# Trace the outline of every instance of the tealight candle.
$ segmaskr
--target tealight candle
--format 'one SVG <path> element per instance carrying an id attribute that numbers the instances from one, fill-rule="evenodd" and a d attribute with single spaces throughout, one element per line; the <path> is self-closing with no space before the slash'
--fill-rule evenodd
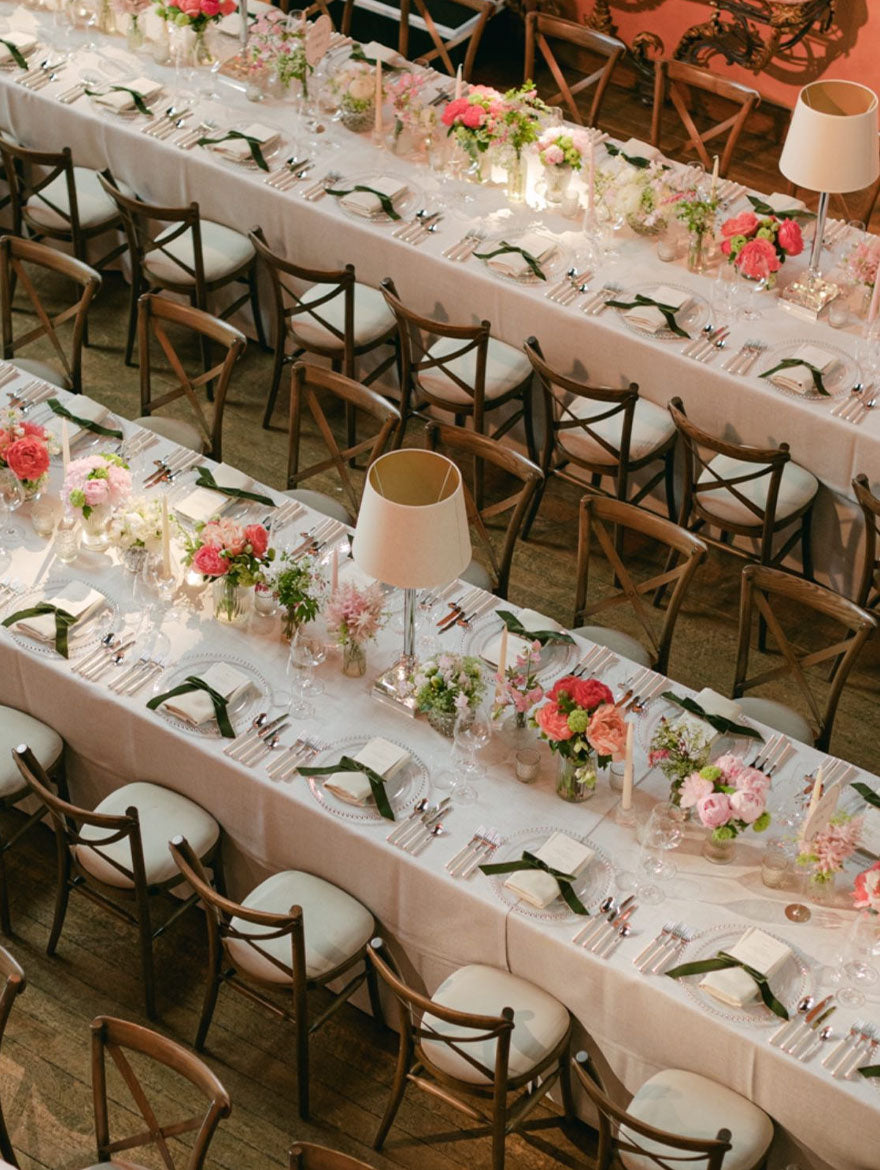
<path id="1" fill-rule="evenodd" d="M 561 214 L 567 218 L 574 218 L 580 213 L 580 201 L 577 192 L 567 192 L 562 198 L 559 205 Z"/>
<path id="2" fill-rule="evenodd" d="M 518 749 L 514 756 L 516 778 L 523 783 L 532 783 L 537 779 L 540 769 L 541 756 L 539 750 L 532 748 Z"/>

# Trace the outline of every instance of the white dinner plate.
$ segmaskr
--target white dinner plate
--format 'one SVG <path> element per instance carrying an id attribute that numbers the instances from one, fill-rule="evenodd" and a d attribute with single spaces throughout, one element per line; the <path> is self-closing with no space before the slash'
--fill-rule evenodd
<path id="1" fill-rule="evenodd" d="M 52 600 L 47 594 L 62 590 L 77 579 L 105 597 L 107 604 L 78 631 L 77 625 L 70 627 L 68 635 L 68 661 L 73 662 L 87 651 L 94 648 L 105 631 L 110 628 L 117 628 L 119 623 L 119 604 L 103 587 L 92 582 L 72 577 L 53 576 L 50 582 L 27 590 L 5 602 L 2 614 L 3 619 L 15 613 L 32 607 L 45 600 Z M 18 630 L 16 626 L 10 626 L 9 632 L 17 644 L 28 651 L 46 657 L 60 659 L 53 642 L 42 642 Z"/>
<path id="2" fill-rule="evenodd" d="M 688 294 L 689 300 L 675 315 L 676 322 L 691 338 L 695 339 L 709 319 L 710 312 L 708 302 L 689 287 L 668 282 L 655 282 L 632 287 L 621 293 L 615 295 L 612 299 L 624 302 L 633 301 L 637 293 L 651 298 L 662 287 L 673 288 L 680 292 Z M 631 331 L 644 337 L 685 342 L 688 340 L 665 326 L 655 331 L 643 328 L 627 316 L 628 310 L 620 309 L 618 313 L 623 324 Z"/>
<path id="3" fill-rule="evenodd" d="M 271 691 L 270 684 L 258 669 L 249 660 L 221 653 L 186 656 L 181 658 L 176 665 L 160 675 L 153 688 L 154 694 L 168 692 L 181 683 L 190 675 L 201 675 L 212 665 L 223 663 L 234 667 L 250 678 L 251 686 L 246 692 L 228 704 L 227 711 L 231 723 L 238 736 L 246 731 L 256 712 L 267 708 Z M 203 738 L 222 738 L 219 728 L 214 718 L 202 725 L 194 725 L 172 714 L 163 704 L 155 710 L 166 722 L 183 732 Z"/>
<path id="4" fill-rule="evenodd" d="M 427 767 L 408 745 L 394 739 L 388 741 L 409 752 L 410 759 L 385 782 L 386 796 L 397 819 L 405 808 L 413 805 L 428 793 L 429 773 Z M 326 775 L 307 777 L 310 791 L 315 800 L 330 814 L 344 820 L 365 824 L 391 826 L 391 822 L 382 816 L 373 802 L 363 806 L 346 803 L 325 788 Z M 344 754 L 352 758 L 369 742 L 370 736 L 360 736 L 335 742 L 311 762 L 309 766 L 322 767 L 338 761 Z"/>
<path id="5" fill-rule="evenodd" d="M 638 740 L 646 755 L 650 753 L 652 740 L 662 718 L 672 721 L 688 713 L 681 707 L 659 696 L 655 700 L 648 704 L 641 714 L 635 717 Z M 750 761 L 765 745 L 766 741 L 762 742 L 745 736 L 722 734 L 713 742 L 711 749 L 712 758 L 731 752 Z M 750 721 L 744 717 L 736 720 L 746 726 L 751 726 Z M 669 689 L 674 690 L 674 684 L 670 683 Z"/>
<path id="6" fill-rule="evenodd" d="M 524 851 L 535 854 L 554 832 L 558 832 L 589 845 L 595 855 L 572 884 L 573 891 L 591 915 L 611 890 L 613 882 L 613 867 L 608 857 L 587 835 L 573 832 L 571 827 L 548 826 L 519 831 L 506 837 L 487 864 L 506 862 L 519 859 Z M 577 920 L 585 923 L 590 920 L 574 913 L 560 896 L 544 908 L 534 906 L 518 897 L 515 892 L 505 887 L 504 883 L 510 874 L 488 875 L 493 891 L 502 902 L 518 913 L 540 921 L 555 922 Z"/>
<path id="7" fill-rule="evenodd" d="M 506 283 L 546 288 L 552 283 L 554 279 L 569 267 L 569 253 L 561 244 L 557 236 L 544 229 L 530 229 L 526 232 L 522 229 L 508 229 L 507 232 L 497 233 L 483 240 L 475 250 L 479 253 L 490 253 L 503 242 L 515 246 L 520 246 L 520 241 L 528 235 L 536 235 L 546 239 L 548 245 L 552 245 L 554 250 L 547 258 L 538 263 L 546 279 L 542 280 L 529 270 L 524 276 L 516 276 L 505 273 L 492 266 L 487 260 L 479 260 L 486 271 L 494 277 Z"/>
<path id="8" fill-rule="evenodd" d="M 858 367 L 854 358 L 835 345 L 809 338 L 801 338 L 783 343 L 767 351 L 751 370 L 751 374 L 764 384 L 789 397 L 807 400 L 829 401 L 835 397 L 847 393 L 858 380 Z M 815 386 L 803 393 L 776 384 L 772 378 L 760 378 L 761 374 L 777 365 L 781 361 L 794 356 L 798 350 L 807 345 L 816 346 L 836 358 L 834 364 L 821 376 L 828 396 L 821 395 Z"/>

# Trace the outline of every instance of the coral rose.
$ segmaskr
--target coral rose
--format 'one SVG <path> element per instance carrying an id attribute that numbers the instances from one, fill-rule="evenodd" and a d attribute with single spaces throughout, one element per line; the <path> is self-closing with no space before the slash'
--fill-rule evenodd
<path id="1" fill-rule="evenodd" d="M 216 577 L 224 575 L 229 571 L 229 564 L 220 554 L 217 549 L 210 545 L 203 545 L 194 555 L 192 563 L 194 568 L 203 575 Z"/>
<path id="2" fill-rule="evenodd" d="M 469 104 L 465 98 L 458 98 L 448 103 L 443 112 L 441 119 L 444 125 L 452 126 L 457 118 L 462 114 Z"/>
<path id="3" fill-rule="evenodd" d="M 754 279 L 761 279 L 768 273 L 772 273 L 780 270 L 781 262 L 772 243 L 766 239 L 752 239 L 743 246 L 737 257 L 736 262 L 743 274 Z"/>
<path id="4" fill-rule="evenodd" d="M 854 882 L 853 903 L 857 909 L 868 909 L 880 914 L 880 860 L 871 866 L 857 875 Z"/>
<path id="5" fill-rule="evenodd" d="M 244 530 L 244 535 L 246 542 L 250 544 L 255 557 L 261 558 L 265 553 L 268 546 L 268 532 L 262 525 L 257 524 L 247 526 Z"/>
<path id="6" fill-rule="evenodd" d="M 756 214 L 750 211 L 744 211 L 739 215 L 728 219 L 721 227 L 721 236 L 728 237 L 739 235 L 749 236 L 759 227 L 759 220 Z"/>
<path id="7" fill-rule="evenodd" d="M 596 678 L 586 679 L 573 678 L 569 692 L 576 703 L 587 710 L 591 710 L 603 704 L 613 704 L 613 695 L 610 689 Z"/>
<path id="8" fill-rule="evenodd" d="M 201 12 L 208 17 L 213 17 L 219 15 L 220 11 L 220 5 L 218 0 L 201 0 Z"/>
<path id="9" fill-rule="evenodd" d="M 473 129 L 479 128 L 483 120 L 485 112 L 479 105 L 469 104 L 461 116 L 461 124 L 468 128 Z"/>
<path id="10" fill-rule="evenodd" d="M 804 243 L 801 229 L 797 222 L 789 219 L 782 222 L 779 227 L 777 237 L 778 245 L 789 255 L 794 256 L 798 255 L 803 251 Z"/>
<path id="11" fill-rule="evenodd" d="M 726 824 L 731 816 L 731 808 L 729 799 L 726 794 L 718 792 L 711 792 L 699 800 L 696 805 L 697 812 L 701 822 L 705 827 L 714 829 Z"/>
<path id="12" fill-rule="evenodd" d="M 617 707 L 613 704 L 605 703 L 597 707 L 591 718 L 587 730 L 587 737 L 591 745 L 599 756 L 611 756 L 623 749 L 626 737 L 626 725 Z"/>
<path id="13" fill-rule="evenodd" d="M 38 479 L 49 470 L 49 456 L 45 445 L 33 436 L 27 436 L 12 443 L 6 447 L 4 457 L 8 466 L 19 480 L 33 481 Z"/>
<path id="14" fill-rule="evenodd" d="M 550 702 L 538 709 L 535 716 L 537 723 L 548 739 L 556 741 L 567 740 L 574 734 L 568 724 L 567 714 L 561 712 L 556 702 Z"/>

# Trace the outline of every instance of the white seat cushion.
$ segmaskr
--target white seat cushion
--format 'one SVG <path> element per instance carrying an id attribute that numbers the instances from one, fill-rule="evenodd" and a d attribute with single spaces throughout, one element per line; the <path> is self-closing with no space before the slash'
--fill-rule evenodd
<path id="1" fill-rule="evenodd" d="M 11 364 L 22 371 L 39 378 L 53 385 L 67 390 L 71 390 L 71 383 L 64 373 L 58 368 L 51 364 L 39 360 L 26 358 L 15 358 Z"/>
<path id="2" fill-rule="evenodd" d="M 98 172 L 88 168 L 74 167 L 73 169 L 80 226 L 85 229 L 91 229 L 117 218 L 119 214 L 115 203 L 104 191 L 98 178 Z M 66 179 L 63 173 L 27 201 L 26 208 L 31 218 L 41 226 L 57 230 L 69 230 L 69 220 L 54 210 L 53 206 L 68 215 L 70 211 Z M 119 188 L 129 194 L 127 188 Z"/>
<path id="3" fill-rule="evenodd" d="M 668 442 L 674 435 L 675 427 L 668 411 L 647 400 L 639 398 L 634 409 L 630 441 L 630 462 L 640 461 Z M 589 434 L 578 427 L 559 432 L 559 441 L 563 448 L 575 457 L 593 463 L 615 465 L 618 461 Z M 626 415 L 621 411 L 592 425 L 592 430 L 610 444 L 616 452 L 620 449 L 622 424 Z M 603 404 L 587 399 L 576 399 L 568 405 L 568 411 L 562 415 L 562 421 L 571 423 L 571 414 L 578 418 L 587 419 L 603 412 Z"/>
<path id="4" fill-rule="evenodd" d="M 25 788 L 25 782 L 11 754 L 14 748 L 24 744 L 29 747 L 45 771 L 51 769 L 61 756 L 63 749 L 63 740 L 53 729 L 30 715 L 9 706 L 0 705 L 0 799 Z"/>
<path id="5" fill-rule="evenodd" d="M 246 266 L 254 255 L 254 249 L 247 237 L 232 229 L 202 218 L 200 225 L 205 279 L 209 283 L 220 280 Z M 168 255 L 158 250 L 151 251 L 145 259 L 144 267 L 148 277 L 162 284 L 167 283 L 186 285 L 195 284 L 194 278 L 174 261 L 178 259 L 191 270 L 194 264 L 194 251 L 192 231 L 188 230 L 167 244 Z M 179 225 L 173 224 L 157 237 L 158 242 L 175 232 Z"/>
<path id="6" fill-rule="evenodd" d="M 355 346 L 366 345 L 388 334 L 395 326 L 395 318 L 381 293 L 370 286 L 355 284 L 353 321 L 354 341 Z M 307 347 L 314 346 L 321 348 L 341 348 L 344 343 L 312 316 L 304 315 L 295 317 L 290 320 L 291 331 L 298 342 Z M 345 297 L 341 294 L 317 307 L 316 313 L 340 332 L 345 332 Z M 315 300 L 329 291 L 329 285 L 314 285 Z"/>
<path id="7" fill-rule="evenodd" d="M 514 1020 L 508 1068 L 510 1078 L 517 1078 L 526 1074 L 546 1058 L 564 1037 L 569 1026 L 569 1012 L 560 1002 L 535 985 L 506 971 L 483 965 L 468 965 L 458 970 L 443 982 L 431 998 L 435 1004 L 474 1014 L 500 1016 L 505 1006 L 514 1009 Z M 464 1081 L 482 1085 L 490 1080 L 442 1041 L 425 1040 L 421 1045 L 425 1055 L 437 1068 Z M 489 1069 L 494 1069 L 496 1040 L 461 1044 L 463 1051 Z M 444 1035 L 467 1038 L 468 1030 L 426 1014 L 423 1023 Z"/>
<path id="8" fill-rule="evenodd" d="M 178 835 L 185 837 L 201 859 L 218 840 L 220 830 L 218 824 L 201 806 L 172 790 L 150 782 L 136 782 L 123 786 L 111 793 L 98 804 L 94 812 L 122 816 L 130 806 L 138 810 L 146 879 L 149 884 L 162 884 L 180 873 L 168 847 L 169 840 Z M 77 859 L 84 869 L 103 882 L 121 888 L 131 888 L 134 883 L 105 860 L 110 858 L 130 871 L 132 862 L 129 844 L 126 839 L 101 848 L 100 852 L 83 845 L 76 846 Z M 100 840 L 108 835 L 106 830 L 84 825 L 81 836 L 87 840 Z"/>
<path id="9" fill-rule="evenodd" d="M 776 507 L 776 519 L 780 520 L 796 512 L 812 500 L 818 489 L 818 481 L 811 473 L 793 462 L 784 465 Z M 760 526 L 760 520 L 727 489 L 720 487 L 714 491 L 701 493 L 698 498 L 701 506 L 721 520 L 743 525 Z M 760 469 L 759 465 L 718 454 L 710 463 L 722 478 L 752 473 Z M 763 510 L 766 506 L 770 477 L 766 475 L 759 479 L 736 485 L 736 490 Z M 700 484 L 714 481 L 709 471 L 704 469 L 698 480 Z"/>
<path id="10" fill-rule="evenodd" d="M 373 915 L 351 895 L 319 877 L 300 871 L 285 871 L 275 874 L 256 887 L 241 903 L 246 908 L 286 915 L 294 905 L 302 908 L 305 943 L 306 974 L 309 979 L 319 978 L 346 962 L 366 945 L 375 929 Z M 280 985 L 290 984 L 292 978 L 271 963 L 249 944 L 240 940 L 230 939 L 227 943 L 229 955 L 238 970 Z M 290 936 L 285 936 L 258 944 L 269 954 L 289 968 L 292 956 Z M 232 919 L 232 926 L 252 935 L 260 933 L 262 928 L 241 919 Z"/>
<path id="11" fill-rule="evenodd" d="M 620 630 L 598 626 L 583 626 L 574 630 L 575 633 L 601 646 L 605 646 L 617 654 L 643 666 L 648 667 L 652 666 L 651 656 L 642 644 L 636 639 Z"/>
<path id="12" fill-rule="evenodd" d="M 632 1117 L 668 1133 L 693 1138 L 714 1138 L 722 1127 L 730 1130 L 732 1147 L 724 1158 L 724 1170 L 754 1170 L 768 1148 L 773 1137 L 773 1125 L 769 1117 L 757 1106 L 727 1087 L 700 1075 L 683 1070 L 669 1069 L 650 1077 L 634 1096 L 627 1110 Z M 645 1156 L 621 1152 L 618 1157 L 627 1170 L 657 1170 L 657 1163 Z M 620 1135 L 645 1149 L 677 1156 L 673 1150 L 627 1131 L 623 1126 Z"/>
<path id="13" fill-rule="evenodd" d="M 809 724 L 799 713 L 781 702 L 756 696 L 745 696 L 736 700 L 743 714 L 758 721 L 803 743 L 813 744 L 813 734 Z"/>
<path id="14" fill-rule="evenodd" d="M 460 575 L 461 579 L 488 592 L 492 592 L 494 588 L 494 582 L 488 570 L 476 559 L 473 557 L 464 572 Z"/>
<path id="15" fill-rule="evenodd" d="M 347 525 L 353 526 L 355 522 L 345 505 L 330 495 L 312 489 L 299 488 L 287 490 L 283 494 L 288 497 L 294 499 L 322 514 L 337 520 Z"/>
<path id="16" fill-rule="evenodd" d="M 529 380 L 532 370 L 530 363 L 522 351 L 490 337 L 487 348 L 485 387 L 485 399 L 495 399 Z M 439 366 L 417 374 L 419 383 L 431 395 L 454 404 L 471 405 L 474 397 L 460 388 Z M 466 354 L 449 362 L 447 368 L 468 386 L 473 386 L 476 378 L 476 350 L 472 350 Z M 460 350 L 466 342 L 451 338 L 441 338 L 427 351 L 431 357 L 439 357 Z"/>
<path id="17" fill-rule="evenodd" d="M 207 448 L 201 432 L 197 427 L 181 419 L 166 416 L 152 415 L 140 417 L 134 420 L 136 424 L 177 444 L 195 452 L 203 453 Z"/>

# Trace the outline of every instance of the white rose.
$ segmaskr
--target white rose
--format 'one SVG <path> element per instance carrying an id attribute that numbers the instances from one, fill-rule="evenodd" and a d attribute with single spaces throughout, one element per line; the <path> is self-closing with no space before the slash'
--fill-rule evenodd
<path id="1" fill-rule="evenodd" d="M 617 200 L 619 209 L 624 216 L 635 213 L 640 209 L 642 194 L 642 187 L 636 183 L 631 183 L 618 188 L 618 193 Z"/>
<path id="2" fill-rule="evenodd" d="M 350 83 L 348 88 L 348 92 L 351 98 L 355 100 L 367 100 L 373 95 L 374 87 L 374 83 L 373 79 L 365 75 L 361 75 L 354 78 Z"/>

